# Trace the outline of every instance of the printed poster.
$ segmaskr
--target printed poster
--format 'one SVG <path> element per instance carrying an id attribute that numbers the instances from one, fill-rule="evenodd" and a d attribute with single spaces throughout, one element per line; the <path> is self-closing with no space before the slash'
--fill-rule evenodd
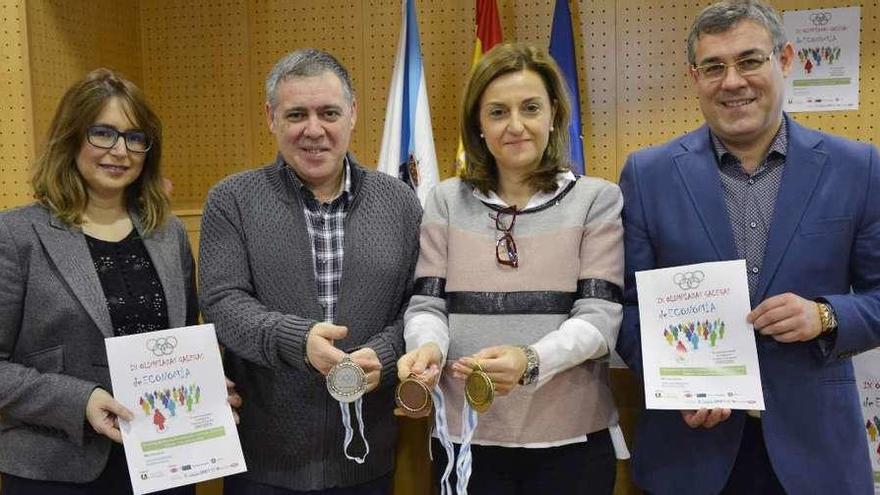
<path id="1" fill-rule="evenodd" d="M 114 397 L 136 415 L 132 422 L 119 421 L 134 494 L 142 494 L 199 482 L 246 471 L 244 459 L 231 409 L 227 402 L 226 385 L 214 326 L 209 324 L 105 339 Z"/>
<path id="2" fill-rule="evenodd" d="M 647 409 L 680 409 L 719 408 L 764 410 L 764 403 L 753 327 L 745 320 L 750 309 L 745 260 L 738 260 L 681 266 L 635 273 L 638 292 L 646 405 Z"/>
<path id="3" fill-rule="evenodd" d="M 874 487 L 874 493 L 880 495 L 880 348 L 854 356 L 853 361 L 864 421 L 864 431 L 868 441 L 868 447 L 873 471 Z"/>
<path id="4" fill-rule="evenodd" d="M 787 11 L 782 16 L 787 39 L 794 44 L 795 56 L 792 71 L 787 81 L 784 109 L 789 112 L 846 110 L 857 110 L 859 106 L 859 69 L 860 7 L 849 7 L 809 10 Z"/>

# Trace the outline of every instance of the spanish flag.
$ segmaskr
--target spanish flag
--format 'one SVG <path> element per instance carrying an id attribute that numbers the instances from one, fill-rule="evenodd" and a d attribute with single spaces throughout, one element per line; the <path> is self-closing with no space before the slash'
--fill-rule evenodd
<path id="1" fill-rule="evenodd" d="M 496 0 L 476 0 L 476 35 L 472 63 L 472 67 L 477 63 L 484 53 L 488 52 L 494 46 L 502 41 L 502 33 L 499 14 L 497 9 Z M 463 147 L 461 139 L 459 139 L 456 157 L 459 173 L 464 169 L 465 159 Z"/>

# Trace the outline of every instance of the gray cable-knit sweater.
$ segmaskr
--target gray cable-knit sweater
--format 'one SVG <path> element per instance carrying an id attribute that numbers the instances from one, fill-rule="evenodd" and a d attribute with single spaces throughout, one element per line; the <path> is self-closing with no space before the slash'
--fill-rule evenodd
<path id="1" fill-rule="evenodd" d="M 311 490 L 359 484 L 385 475 L 392 469 L 396 436 L 396 421 L 392 414 L 397 358 L 403 353 L 402 316 L 410 292 L 417 255 L 421 209 L 413 191 L 397 179 L 360 167 L 350 155 L 353 200 L 345 218 L 344 259 L 336 323 L 348 327 L 348 336 L 335 344 L 344 351 L 367 346 L 375 350 L 383 366 L 379 388 L 364 397 L 363 411 L 370 454 L 362 466 L 346 459 L 342 451 L 344 432 L 338 403 L 328 395 L 323 376 L 304 367 L 303 340 L 311 324 L 322 319 L 322 309 L 318 302 L 310 242 L 305 223 L 301 193 L 284 169 L 286 165 L 281 157 L 268 166 L 227 177 L 210 191 L 203 214 L 200 247 L 200 289 L 203 312 L 207 320 L 215 324 L 220 341 L 226 348 L 226 371 L 244 399 L 239 430 L 248 469 L 244 476 L 254 481 L 295 490 Z M 349 453 L 361 455 L 364 447 L 356 433 Z"/>

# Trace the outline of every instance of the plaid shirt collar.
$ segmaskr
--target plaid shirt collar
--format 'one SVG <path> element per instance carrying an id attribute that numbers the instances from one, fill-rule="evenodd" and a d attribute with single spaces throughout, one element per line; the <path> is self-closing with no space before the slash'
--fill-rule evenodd
<path id="1" fill-rule="evenodd" d="M 351 163 L 347 154 L 343 160 L 343 168 L 342 189 L 339 195 L 330 202 L 334 203 L 343 198 L 346 202 L 350 202 L 353 198 L 353 174 L 351 168 Z M 301 193 L 305 203 L 310 209 L 319 206 L 312 191 L 299 177 L 291 166 L 285 162 L 285 168 L 293 184 Z"/>
<path id="2" fill-rule="evenodd" d="M 788 141 L 788 132 L 787 119 L 783 116 L 781 124 L 779 129 L 772 140 L 766 156 L 759 167 L 759 170 L 763 168 L 774 154 L 780 155 L 783 159 L 787 155 Z M 710 129 L 710 135 L 717 161 L 720 168 L 724 168 L 725 164 L 730 163 L 726 157 L 730 157 L 734 159 L 737 167 L 741 167 L 739 158 L 729 151 L 720 139 Z"/>

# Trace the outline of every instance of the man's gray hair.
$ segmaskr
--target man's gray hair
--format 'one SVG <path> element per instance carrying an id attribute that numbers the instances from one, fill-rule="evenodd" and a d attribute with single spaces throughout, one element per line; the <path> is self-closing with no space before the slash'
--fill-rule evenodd
<path id="1" fill-rule="evenodd" d="M 344 94 L 349 104 L 353 103 L 354 93 L 351 79 L 348 72 L 337 59 L 328 53 L 314 48 L 306 48 L 293 51 L 278 61 L 269 74 L 266 80 L 265 85 L 267 100 L 273 113 L 277 105 L 277 96 L 278 85 L 289 78 L 296 77 L 310 77 L 319 76 L 328 70 L 337 76 L 342 84 Z"/>
<path id="2" fill-rule="evenodd" d="M 775 51 L 781 49 L 787 41 L 780 16 L 773 7 L 758 0 L 731 0 L 718 2 L 707 7 L 700 12 L 692 25 L 687 41 L 687 50 L 688 62 L 691 66 L 696 64 L 695 46 L 700 36 L 704 34 L 716 34 L 726 32 L 742 21 L 751 21 L 763 27 L 770 33 Z"/>

